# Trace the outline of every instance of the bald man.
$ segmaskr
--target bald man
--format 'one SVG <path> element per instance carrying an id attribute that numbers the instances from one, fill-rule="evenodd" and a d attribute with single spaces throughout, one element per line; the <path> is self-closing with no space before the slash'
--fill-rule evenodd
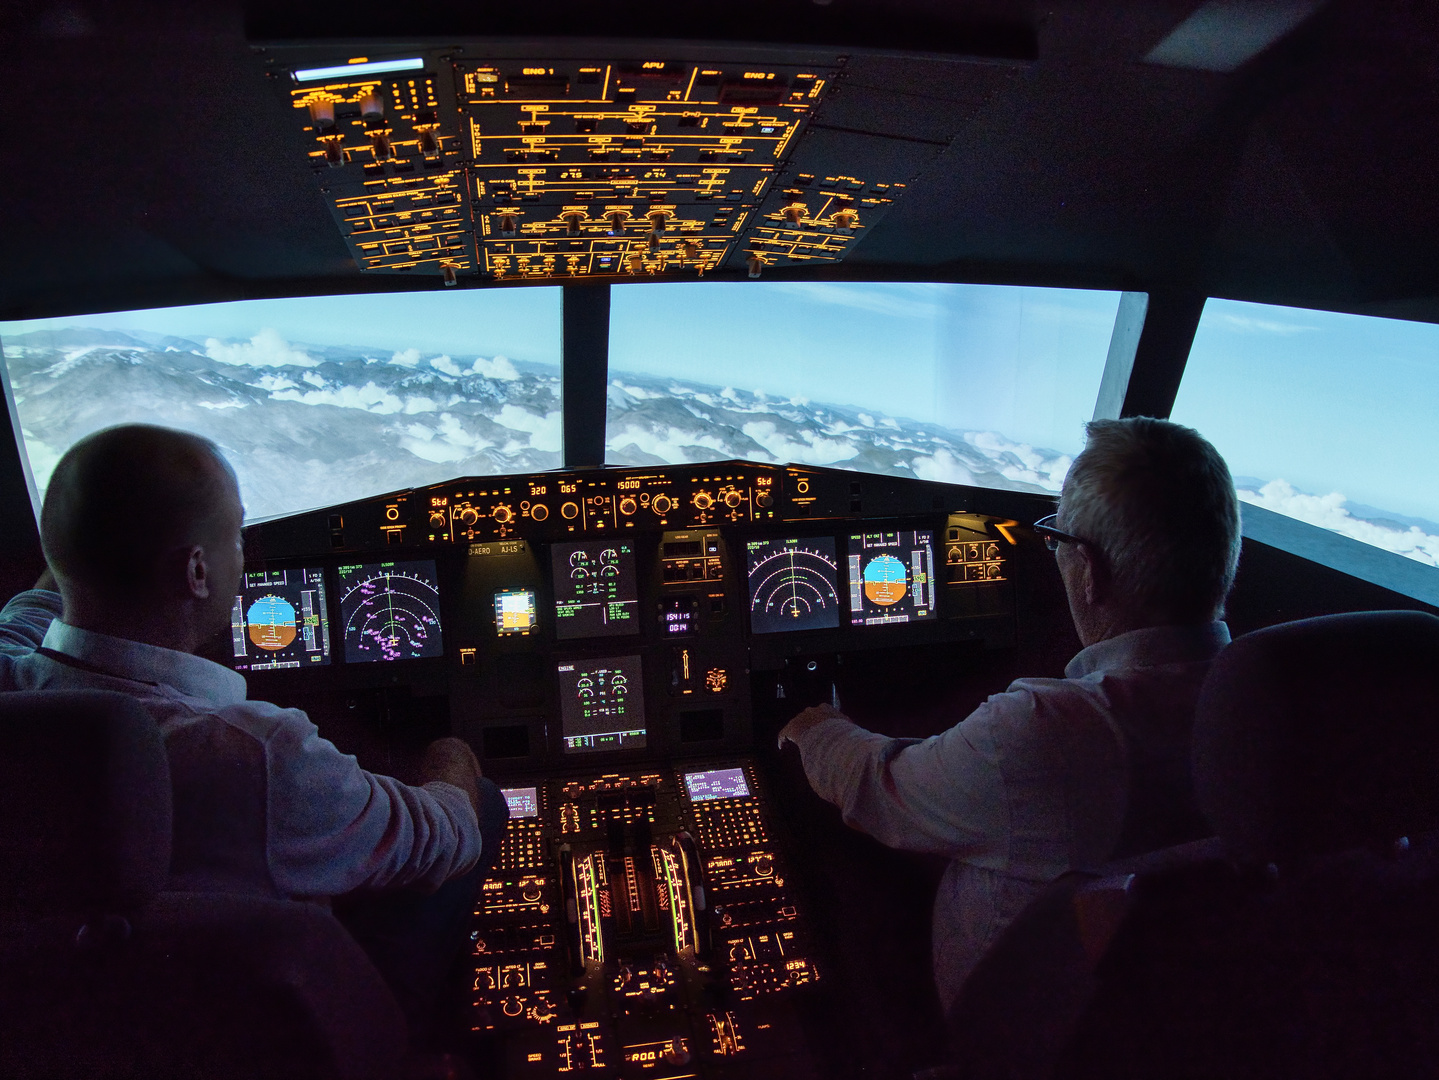
<path id="1" fill-rule="evenodd" d="M 304 712 L 249 700 L 244 677 L 193 652 L 227 625 L 243 569 L 241 501 L 234 473 L 213 443 L 196 436 L 151 425 L 124 425 L 88 435 L 64 454 L 51 477 L 40 520 L 48 569 L 35 588 L 12 599 L 0 615 L 0 690 L 98 689 L 116 691 L 137 699 L 160 723 L 170 761 L 175 802 L 171 889 L 324 900 L 359 890 L 406 890 L 404 897 L 357 909 L 357 934 L 406 1004 L 432 996 L 426 983 L 443 974 L 444 958 L 415 959 L 429 947 L 406 937 L 404 925 L 410 918 L 434 928 L 436 905 L 446 910 L 446 941 L 472 908 L 482 855 L 492 863 L 507 810 L 464 741 L 444 738 L 428 747 L 419 787 L 368 772 L 322 737 Z M 418 900 L 448 882 L 455 884 L 437 899 Z"/>

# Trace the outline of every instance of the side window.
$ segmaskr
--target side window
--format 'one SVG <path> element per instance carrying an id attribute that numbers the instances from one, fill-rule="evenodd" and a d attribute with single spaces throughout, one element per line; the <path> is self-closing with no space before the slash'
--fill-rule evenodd
<path id="1" fill-rule="evenodd" d="M 1228 461 L 1244 503 L 1316 526 L 1430 566 L 1439 566 L 1439 325 L 1213 299 L 1206 304 L 1173 410 L 1173 420 L 1194 426 L 1212 440 Z"/>

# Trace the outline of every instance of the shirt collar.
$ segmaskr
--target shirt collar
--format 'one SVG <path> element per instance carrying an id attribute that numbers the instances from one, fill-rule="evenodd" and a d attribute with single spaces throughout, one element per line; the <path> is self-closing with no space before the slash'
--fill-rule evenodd
<path id="1" fill-rule="evenodd" d="M 1208 623 L 1158 626 L 1131 631 L 1096 643 L 1082 650 L 1065 667 L 1066 678 L 1077 679 L 1098 671 L 1128 669 L 1207 660 L 1216 656 L 1230 641 L 1229 629 L 1222 620 Z"/>
<path id="2" fill-rule="evenodd" d="M 63 654 L 105 674 L 168 686 L 188 696 L 203 699 L 218 708 L 246 700 L 247 688 L 244 676 L 196 655 L 137 642 L 71 626 L 57 618 L 50 623 L 41 647 Z"/>

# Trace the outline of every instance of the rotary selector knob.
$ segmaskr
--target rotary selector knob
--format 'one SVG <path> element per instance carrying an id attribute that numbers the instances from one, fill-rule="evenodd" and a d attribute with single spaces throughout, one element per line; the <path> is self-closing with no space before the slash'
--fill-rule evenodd
<path id="1" fill-rule="evenodd" d="M 662 515 L 666 514 L 674 507 L 674 502 L 668 495 L 658 495 L 651 501 L 651 507 L 655 513 Z"/>
<path id="2" fill-rule="evenodd" d="M 572 501 L 568 501 L 562 504 L 561 511 L 562 516 L 568 520 L 574 520 L 579 514 L 579 508 L 578 504 Z"/>
<path id="3" fill-rule="evenodd" d="M 549 513 L 547 506 L 543 504 L 536 504 L 531 508 L 530 515 L 533 521 L 542 521 L 547 520 Z"/>
<path id="4" fill-rule="evenodd" d="M 732 509 L 738 507 L 744 499 L 739 491 L 735 490 L 731 490 L 724 494 L 723 501 L 726 506 Z"/>
<path id="5" fill-rule="evenodd" d="M 435 529 L 443 529 L 447 523 L 447 519 L 444 511 L 431 511 L 429 515 L 429 520 L 430 528 Z"/>
<path id="6" fill-rule="evenodd" d="M 632 515 L 638 510 L 638 505 L 635 499 L 627 496 L 621 499 L 619 503 L 619 509 L 621 514 L 628 516 Z"/>
<path id="7" fill-rule="evenodd" d="M 468 507 L 461 511 L 459 517 L 462 523 L 467 526 L 473 526 L 479 519 L 479 513 L 474 509 Z"/>
<path id="8" fill-rule="evenodd" d="M 709 493 L 701 491 L 695 494 L 693 501 L 694 506 L 698 509 L 702 511 L 710 509 L 714 504 L 714 499 Z"/>
<path id="9" fill-rule="evenodd" d="M 510 506 L 503 504 L 499 504 L 494 507 L 491 512 L 491 516 L 493 520 L 500 524 L 507 524 L 514 520 L 514 513 Z"/>
<path id="10" fill-rule="evenodd" d="M 762 492 L 757 495 L 755 500 L 758 506 L 762 508 L 770 508 L 773 504 L 773 499 L 771 495 L 765 492 Z"/>
<path id="11" fill-rule="evenodd" d="M 754 860 L 753 867 L 757 876 L 763 877 L 772 876 L 774 872 L 774 868 L 773 859 L 768 856 L 761 856 Z"/>

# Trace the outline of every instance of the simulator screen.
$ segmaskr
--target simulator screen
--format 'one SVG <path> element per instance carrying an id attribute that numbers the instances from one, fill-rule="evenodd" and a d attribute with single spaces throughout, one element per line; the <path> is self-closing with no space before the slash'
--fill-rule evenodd
<path id="1" fill-rule="evenodd" d="M 511 818 L 534 818 L 539 816 L 538 794 L 535 786 L 524 788 L 507 788 L 501 789 L 501 794 L 505 798 Z"/>
<path id="2" fill-rule="evenodd" d="M 345 659 L 349 663 L 393 661 L 443 656 L 443 647 L 436 565 L 433 560 L 397 561 L 340 566 L 338 572 Z"/>
<path id="3" fill-rule="evenodd" d="M 750 796 L 750 791 L 742 768 L 735 767 L 684 774 L 684 780 L 688 796 L 693 802 Z"/>
<path id="4" fill-rule="evenodd" d="M 848 543 L 848 573 L 850 600 L 850 620 L 852 625 L 874 625 L 935 619 L 937 615 L 935 604 L 936 592 L 932 532 L 928 530 L 851 534 Z"/>
<path id="5" fill-rule="evenodd" d="M 533 633 L 537 626 L 537 612 L 535 591 L 522 589 L 495 592 L 494 599 L 496 631 L 501 636 L 524 636 Z"/>
<path id="6" fill-rule="evenodd" d="M 757 634 L 839 627 L 839 605 L 836 582 L 838 575 L 835 542 L 830 536 L 800 539 L 774 539 L 752 540 L 747 543 L 747 567 L 751 629 Z"/>
<path id="7" fill-rule="evenodd" d="M 598 542 L 555 544 L 551 551 L 555 599 L 556 637 L 561 640 L 635 634 L 640 632 L 637 578 L 633 546 L 630 542 Z"/>
<path id="8" fill-rule="evenodd" d="M 320 567 L 302 569 L 245 573 L 232 609 L 232 648 L 237 672 L 291 669 L 331 663 L 331 651 L 323 571 Z"/>
<path id="9" fill-rule="evenodd" d="M 639 656 L 621 656 L 607 659 L 563 661 L 557 667 L 561 696 L 561 724 L 565 753 L 644 748 L 648 739 L 644 711 L 641 661 Z"/>

